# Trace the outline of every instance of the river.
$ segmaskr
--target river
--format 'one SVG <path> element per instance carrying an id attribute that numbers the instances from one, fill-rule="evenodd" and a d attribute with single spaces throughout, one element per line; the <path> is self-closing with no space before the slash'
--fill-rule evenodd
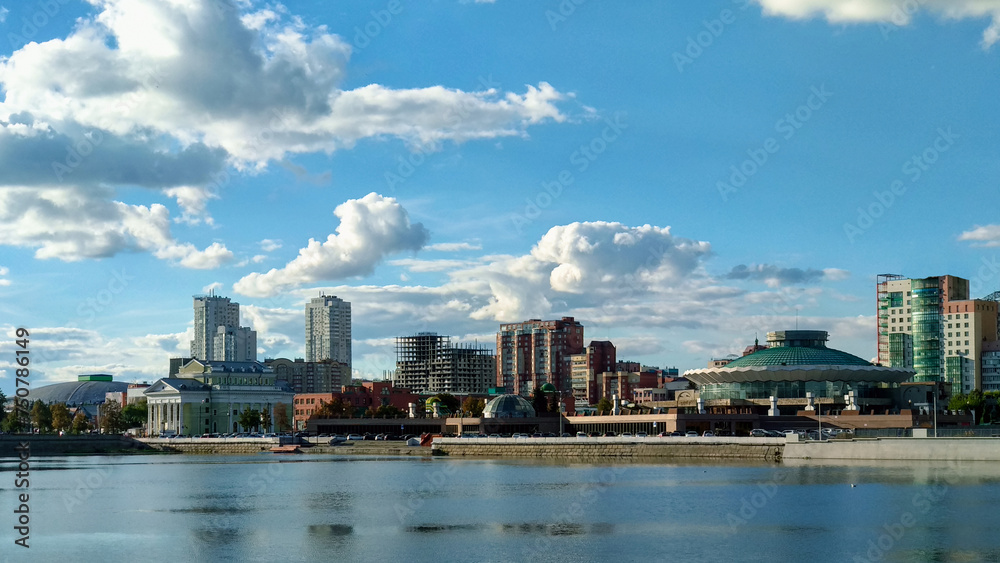
<path id="1" fill-rule="evenodd" d="M 1000 470 L 994 463 L 880 463 L 857 465 L 629 462 L 592 463 L 507 460 L 259 454 L 244 456 L 145 455 L 31 458 L 30 488 L 14 490 L 16 463 L 1 460 L 0 503 L 0 560 L 17 561 L 668 561 L 698 562 L 719 561 L 801 562 L 806 561 L 999 561 Z M 29 549 L 15 545 L 19 494 L 28 491 Z"/>

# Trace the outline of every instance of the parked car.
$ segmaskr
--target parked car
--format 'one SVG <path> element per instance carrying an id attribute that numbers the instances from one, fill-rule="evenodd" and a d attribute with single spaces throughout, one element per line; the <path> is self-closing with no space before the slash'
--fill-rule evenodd
<path id="1" fill-rule="evenodd" d="M 692 430 L 693 431 L 687 431 L 685 435 L 687 437 L 697 437 L 698 435 L 698 433 L 697 432 Z"/>
<path id="2" fill-rule="evenodd" d="M 571 434 L 567 432 L 562 432 L 564 433 L 561 433 L 560 437 L 572 437 L 572 435 Z"/>
<path id="3" fill-rule="evenodd" d="M 588 434 L 585 432 L 579 431 L 576 433 L 576 437 L 579 438 L 584 438 L 588 437 Z"/>
<path id="4" fill-rule="evenodd" d="M 362 441 L 364 440 L 364 436 L 359 434 L 349 434 L 346 439 L 348 441 Z"/>
<path id="5" fill-rule="evenodd" d="M 635 435 L 636 438 L 645 438 L 649 435 L 645 432 L 637 432 Z"/>
<path id="6" fill-rule="evenodd" d="M 501 437 L 500 434 L 499 434 L 493 433 L 495 434 L 491 434 L 487 437 L 492 438 L 499 438 Z"/>
<path id="7" fill-rule="evenodd" d="M 623 432 L 621 435 L 620 433 L 620 437 L 633 437 L 633 434 L 629 432 Z"/>
<path id="8" fill-rule="evenodd" d="M 767 431 L 763 429 L 757 428 L 750 430 L 750 436 L 753 437 L 767 437 L 769 436 Z"/>
<path id="9" fill-rule="evenodd" d="M 606 431 L 603 435 L 606 437 L 616 437 L 617 435 L 615 432 L 611 431 Z"/>
<path id="10" fill-rule="evenodd" d="M 714 437 L 715 435 L 713 431 L 706 431 L 701 435 L 704 437 Z"/>

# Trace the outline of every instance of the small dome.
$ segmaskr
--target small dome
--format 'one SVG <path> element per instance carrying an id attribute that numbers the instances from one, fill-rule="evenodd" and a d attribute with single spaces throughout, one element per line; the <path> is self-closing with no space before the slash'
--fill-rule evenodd
<path id="1" fill-rule="evenodd" d="M 519 395 L 513 394 L 505 394 L 497 397 L 489 401 L 486 405 L 483 412 L 483 418 L 531 418 L 536 416 L 535 410 L 529 401 Z"/>
<path id="2" fill-rule="evenodd" d="M 540 388 L 542 392 L 547 393 L 556 392 L 557 390 L 553 384 L 549 383 L 545 383 L 545 384 L 540 387 Z"/>
<path id="3" fill-rule="evenodd" d="M 438 397 L 434 396 L 427 399 L 425 403 L 426 407 L 430 407 L 435 403 L 440 403 L 441 401 Z"/>

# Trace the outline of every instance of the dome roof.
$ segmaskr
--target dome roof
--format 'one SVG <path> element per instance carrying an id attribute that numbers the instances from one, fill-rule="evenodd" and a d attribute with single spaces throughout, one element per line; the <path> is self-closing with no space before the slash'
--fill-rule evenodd
<path id="1" fill-rule="evenodd" d="M 781 346 L 764 349 L 742 357 L 726 364 L 725 368 L 732 368 L 748 366 L 814 365 L 871 366 L 870 362 L 851 354 L 830 348 L 820 347 Z"/>
<path id="2" fill-rule="evenodd" d="M 483 412 L 483 418 L 531 418 L 536 416 L 535 410 L 529 401 L 519 395 L 513 394 L 505 394 L 497 397 L 489 401 L 486 405 Z"/>
<path id="3" fill-rule="evenodd" d="M 78 381 L 53 384 L 31 389 L 30 400 L 39 400 L 46 404 L 65 403 L 69 406 L 77 406 L 98 404 L 105 402 L 105 394 L 109 392 L 126 392 L 129 384 L 125 382 L 103 381 Z"/>
<path id="4" fill-rule="evenodd" d="M 545 383 L 540 387 L 541 391 L 546 393 L 555 392 L 557 391 L 556 387 L 553 384 L 549 383 Z"/>

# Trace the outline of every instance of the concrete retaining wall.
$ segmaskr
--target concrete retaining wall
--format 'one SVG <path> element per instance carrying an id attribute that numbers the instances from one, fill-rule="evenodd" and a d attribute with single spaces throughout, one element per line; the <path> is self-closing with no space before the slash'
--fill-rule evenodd
<path id="1" fill-rule="evenodd" d="M 874 438 L 870 439 L 838 440 L 823 442 L 789 442 L 784 449 L 784 457 L 788 459 L 835 460 L 918 460 L 941 461 L 1000 461 L 1000 438 Z"/>
<path id="2" fill-rule="evenodd" d="M 15 435 L 0 435 L 0 457 L 14 457 L 18 455 L 14 448 L 21 442 L 28 442 L 31 456 L 51 456 L 79 454 L 124 453 L 150 449 L 148 445 L 130 437 L 115 435 L 67 435 L 63 436 L 53 435 Z"/>
<path id="3" fill-rule="evenodd" d="M 502 438 L 436 438 L 433 445 L 435 455 L 501 457 L 603 458 L 637 457 L 650 458 L 719 458 L 781 461 L 784 438 L 650 438 L 644 439 L 607 437 L 609 438 L 538 438 L 524 439 Z"/>

